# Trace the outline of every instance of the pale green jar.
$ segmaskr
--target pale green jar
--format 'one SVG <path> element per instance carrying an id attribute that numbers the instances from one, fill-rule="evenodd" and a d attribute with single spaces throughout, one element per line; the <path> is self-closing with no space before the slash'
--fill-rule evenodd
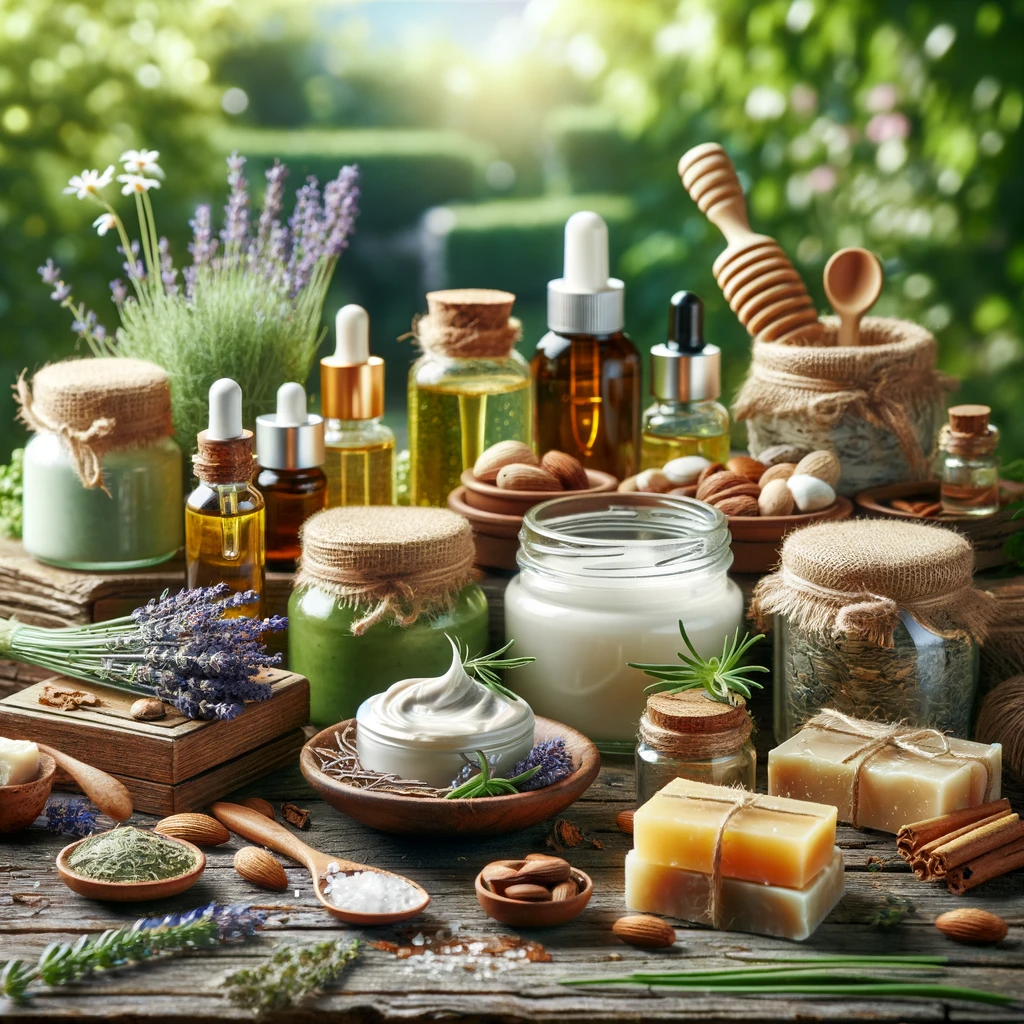
<path id="1" fill-rule="evenodd" d="M 25 448 L 23 492 L 23 545 L 38 560 L 60 567 L 86 571 L 123 571 L 154 565 L 172 558 L 181 547 L 183 535 L 183 455 L 172 439 L 170 392 L 166 372 L 152 363 L 128 359 L 82 359 L 49 365 L 34 375 L 31 390 L 23 384 L 18 388 L 23 420 L 36 432 Z"/>

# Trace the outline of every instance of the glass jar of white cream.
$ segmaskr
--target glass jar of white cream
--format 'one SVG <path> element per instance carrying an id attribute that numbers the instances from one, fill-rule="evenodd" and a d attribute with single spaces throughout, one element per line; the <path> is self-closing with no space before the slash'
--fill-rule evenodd
<path id="1" fill-rule="evenodd" d="M 509 684 L 526 699 L 536 713 L 574 727 L 599 743 L 626 743 L 631 753 L 649 679 L 627 663 L 677 663 L 680 619 L 698 652 L 705 658 L 720 654 L 726 635 L 731 637 L 743 622 L 743 599 L 738 586 L 726 575 L 732 561 L 727 520 L 717 509 L 692 499 L 645 493 L 617 493 L 560 498 L 536 506 L 524 515 L 518 558 L 521 573 L 511 581 L 505 596 L 506 638 L 516 640 L 516 653 L 537 659 L 519 670 Z"/>

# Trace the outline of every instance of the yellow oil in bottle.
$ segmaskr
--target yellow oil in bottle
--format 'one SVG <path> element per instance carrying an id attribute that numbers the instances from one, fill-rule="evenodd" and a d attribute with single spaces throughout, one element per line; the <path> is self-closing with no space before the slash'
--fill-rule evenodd
<path id="1" fill-rule="evenodd" d="M 674 437 L 643 433 L 641 445 L 641 470 L 653 468 L 660 469 L 668 462 L 678 457 L 698 455 L 707 459 L 711 462 L 726 463 L 730 456 L 731 438 L 728 433 L 706 436 L 692 436 Z"/>
<path id="2" fill-rule="evenodd" d="M 326 460 L 323 467 L 328 479 L 328 507 L 359 505 L 392 505 L 394 500 L 394 438 L 360 445 L 350 446 L 337 446 L 327 443 L 325 450 Z"/>
<path id="3" fill-rule="evenodd" d="M 231 610 L 227 617 L 243 617 L 262 618 L 265 613 L 263 601 L 265 566 L 264 527 L 264 502 L 259 493 L 247 485 L 207 485 L 201 483 L 189 497 L 185 508 L 185 533 L 188 588 L 207 587 L 225 582 L 234 593 L 253 589 L 260 595 L 259 604 Z"/>
<path id="4" fill-rule="evenodd" d="M 445 379 L 429 384 L 416 383 L 414 370 L 409 389 L 410 485 L 412 505 L 445 507 L 450 492 L 458 487 L 463 470 L 472 467 L 482 452 L 499 441 L 516 439 L 530 444 L 532 437 L 532 388 L 528 369 L 509 360 L 509 372 Z"/>

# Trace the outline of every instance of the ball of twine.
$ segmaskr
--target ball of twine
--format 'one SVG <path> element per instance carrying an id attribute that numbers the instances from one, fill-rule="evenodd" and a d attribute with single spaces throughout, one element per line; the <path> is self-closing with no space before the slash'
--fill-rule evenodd
<path id="1" fill-rule="evenodd" d="M 1001 742 L 1003 749 L 1003 762 L 1014 776 L 1024 779 L 1024 675 L 1019 675 L 1004 681 L 994 688 L 984 699 L 975 729 L 975 740 L 986 743 Z"/>

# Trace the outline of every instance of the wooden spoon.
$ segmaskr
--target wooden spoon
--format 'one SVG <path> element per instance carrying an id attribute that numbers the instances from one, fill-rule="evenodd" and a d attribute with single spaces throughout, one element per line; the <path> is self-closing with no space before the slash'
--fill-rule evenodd
<path id="1" fill-rule="evenodd" d="M 829 259 L 824 270 L 824 289 L 833 309 L 840 319 L 838 346 L 856 346 L 859 342 L 859 326 L 861 318 L 875 303 L 880 293 L 883 281 L 882 267 L 876 256 L 866 249 L 853 247 L 840 250 Z"/>
<path id="2" fill-rule="evenodd" d="M 287 856 L 304 865 L 311 874 L 317 898 L 330 914 L 349 923 L 364 926 L 392 924 L 414 917 L 425 909 L 430 900 L 429 895 L 416 883 L 402 876 L 320 852 L 302 842 L 284 827 L 252 809 L 228 802 L 218 802 L 211 805 L 210 812 L 229 829 L 246 839 L 258 843 Z M 336 864 L 340 871 L 346 873 L 374 872 L 414 887 L 422 896 L 422 900 L 410 909 L 381 913 L 373 913 L 343 909 L 334 905 L 323 893 L 321 880 L 331 864 Z"/>
<path id="3" fill-rule="evenodd" d="M 131 796 L 125 786 L 112 776 L 47 745 L 38 743 L 39 750 L 49 755 L 63 771 L 67 773 L 78 785 L 92 802 L 104 813 L 116 821 L 123 822 L 130 818 L 133 812 Z"/>

